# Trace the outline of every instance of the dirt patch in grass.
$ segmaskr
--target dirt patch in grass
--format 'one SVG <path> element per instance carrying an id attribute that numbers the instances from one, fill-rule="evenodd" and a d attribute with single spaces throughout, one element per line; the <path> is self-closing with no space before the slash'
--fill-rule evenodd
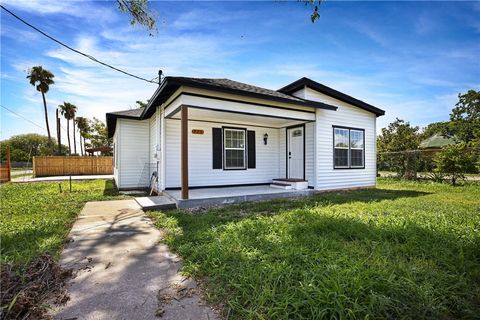
<path id="1" fill-rule="evenodd" d="M 1 276 L 1 308 L 0 319 L 43 319 L 48 318 L 48 306 L 42 303 L 45 301 L 52 301 L 56 304 L 64 304 L 69 300 L 69 296 L 65 288 L 66 281 L 72 276 L 72 269 L 62 269 L 51 255 L 47 254 L 43 254 L 25 266 L 10 263 L 2 265 Z"/>

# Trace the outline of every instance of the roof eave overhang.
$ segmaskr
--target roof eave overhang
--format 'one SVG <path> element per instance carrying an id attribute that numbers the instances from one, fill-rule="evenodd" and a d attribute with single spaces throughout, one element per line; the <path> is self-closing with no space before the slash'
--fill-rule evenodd
<path id="1" fill-rule="evenodd" d="M 325 86 L 310 79 L 304 77 L 304 78 L 299 79 L 288 85 L 276 91 L 278 91 L 287 94 L 291 94 L 294 92 L 304 88 L 305 86 L 313 89 L 334 98 L 373 113 L 378 117 L 384 115 L 385 111 L 362 101 L 354 98 L 332 88 Z"/>
<path id="2" fill-rule="evenodd" d="M 112 113 L 108 113 L 106 114 L 106 118 L 107 132 L 108 138 L 112 138 L 115 132 L 116 126 L 116 122 L 118 118 L 129 119 L 136 120 L 140 120 L 140 117 L 133 116 L 123 115 Z"/>
<path id="3" fill-rule="evenodd" d="M 329 110 L 337 110 L 337 107 L 335 106 L 320 102 L 306 100 L 300 101 L 296 101 L 284 98 L 271 96 L 263 94 L 234 89 L 199 83 L 194 81 L 190 81 L 187 79 L 180 79 L 173 77 L 166 77 L 165 79 L 155 92 L 141 116 L 141 119 L 145 119 L 151 117 L 155 111 L 155 107 L 162 104 L 165 101 L 181 86 L 191 87 L 199 89 L 203 89 L 213 91 L 232 94 L 271 101 L 286 103 L 293 105 L 307 107 L 311 107 Z"/>

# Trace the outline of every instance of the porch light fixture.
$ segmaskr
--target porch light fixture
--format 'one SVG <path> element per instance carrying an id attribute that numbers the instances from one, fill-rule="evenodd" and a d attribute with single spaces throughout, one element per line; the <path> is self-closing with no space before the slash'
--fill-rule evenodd
<path id="1" fill-rule="evenodd" d="M 263 137 L 264 141 L 264 145 L 267 145 L 268 135 L 266 132 Z"/>

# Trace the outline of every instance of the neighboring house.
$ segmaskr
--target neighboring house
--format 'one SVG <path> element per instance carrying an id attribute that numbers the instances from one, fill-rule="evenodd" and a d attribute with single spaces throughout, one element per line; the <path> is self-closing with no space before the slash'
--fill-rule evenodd
<path id="1" fill-rule="evenodd" d="M 291 185 L 296 189 L 307 188 L 326 190 L 376 186 L 376 117 L 383 115 L 385 111 L 307 78 L 300 79 L 276 91 L 262 88 L 226 79 L 209 79 L 178 77 L 166 77 L 154 94 L 146 108 L 107 113 L 108 134 L 114 140 L 114 175 L 117 186 L 121 189 L 131 189 L 150 186 L 151 176 L 156 172 L 159 182 L 153 187 L 159 191 L 182 188 L 182 199 L 187 199 L 190 188 L 270 184 L 272 180 L 282 178 L 272 187 L 287 188 Z"/>
<path id="2" fill-rule="evenodd" d="M 454 137 L 449 138 L 444 136 L 440 134 L 434 134 L 434 135 L 421 141 L 418 148 L 421 149 L 441 149 L 442 147 L 456 143 Z"/>

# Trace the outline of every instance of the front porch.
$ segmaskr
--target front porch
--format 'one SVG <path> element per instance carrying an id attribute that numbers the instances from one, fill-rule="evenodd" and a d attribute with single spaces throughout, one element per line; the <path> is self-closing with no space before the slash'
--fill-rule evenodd
<path id="1" fill-rule="evenodd" d="M 273 195 L 279 197 L 283 194 L 290 196 L 296 191 L 313 187 L 314 139 L 315 110 L 311 108 L 294 109 L 275 106 L 255 106 L 251 104 L 237 103 L 230 110 L 226 110 L 230 101 L 224 101 L 220 107 L 210 99 L 206 99 L 205 105 L 199 105 L 199 101 L 194 105 L 185 101 L 177 101 L 166 108 L 164 116 L 164 130 L 162 134 L 166 143 L 165 147 L 164 170 L 161 175 L 164 183 L 160 189 L 176 200 L 178 207 L 190 207 L 201 206 L 205 199 L 216 199 L 207 202 L 215 204 L 222 204 L 255 200 L 256 194 L 260 195 L 259 200 L 268 199 Z M 299 180 L 291 186 L 282 181 L 272 181 L 278 178 L 295 178 Z"/>
<path id="2" fill-rule="evenodd" d="M 254 201 L 261 201 L 282 198 L 294 198 L 298 197 L 309 196 L 316 192 L 311 189 L 298 190 L 273 188 L 268 185 L 258 185 L 256 186 L 242 186 L 226 187 L 204 188 L 189 189 L 189 199 L 183 199 L 181 190 L 167 190 L 163 192 L 163 195 L 150 197 L 136 198 L 137 202 L 141 205 L 144 210 L 152 210 L 171 209 L 175 206 L 178 208 L 194 208 L 215 206 Z"/>

